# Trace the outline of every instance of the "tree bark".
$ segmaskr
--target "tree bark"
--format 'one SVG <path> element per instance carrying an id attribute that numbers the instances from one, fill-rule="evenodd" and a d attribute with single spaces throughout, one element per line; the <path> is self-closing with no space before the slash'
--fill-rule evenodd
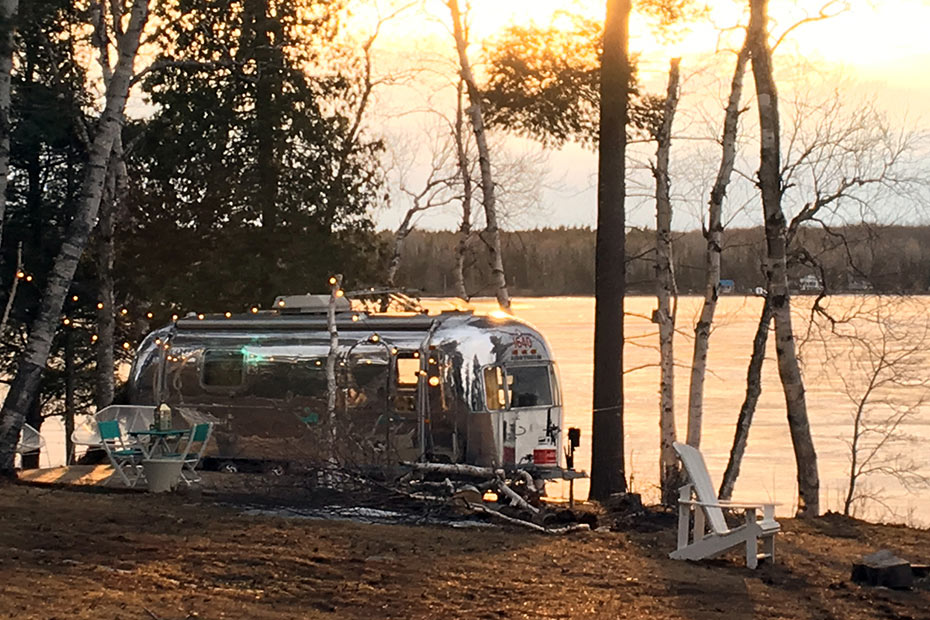
<path id="1" fill-rule="evenodd" d="M 731 498 L 741 465 L 741 461 L 747 444 L 749 431 L 761 391 L 761 373 L 765 356 L 769 328 L 772 317 L 772 307 L 766 297 L 753 342 L 753 348 L 747 372 L 746 389 L 745 397 L 739 413 L 733 442 L 728 463 L 723 477 L 718 495 L 719 499 L 726 500 Z"/>
<path id="2" fill-rule="evenodd" d="M 604 31 L 601 79 L 598 163 L 598 204 L 595 275 L 595 317 L 593 394 L 591 500 L 606 500 L 612 493 L 626 492 L 623 440 L 623 329 L 625 282 L 625 156 L 630 76 L 631 72 L 628 51 L 630 0 L 608 0 Z"/>
<path id="3" fill-rule="evenodd" d="M 704 298 L 700 317 L 694 329 L 695 336 L 690 377 L 687 444 L 696 448 L 700 447 L 703 413 L 703 400 L 710 336 L 718 298 L 721 273 L 722 232 L 722 207 L 735 163 L 740 102 L 746 65 L 749 57 L 749 46 L 745 43 L 739 53 L 731 84 L 731 89 L 725 112 L 722 140 L 722 155 L 715 182 L 710 194 L 708 209 L 708 224 L 704 234 L 706 240 Z"/>
<path id="4" fill-rule="evenodd" d="M 74 425 L 76 410 L 76 382 L 74 342 L 74 327 L 73 323 L 66 328 L 64 336 L 65 388 L 65 405 L 64 418 L 66 451 L 65 460 L 66 465 L 70 465 L 73 459 L 73 444 L 71 436 L 74 430 Z"/>
<path id="5" fill-rule="evenodd" d="M 420 209 L 413 208 L 408 210 L 402 222 L 396 231 L 394 237 L 394 241 L 392 254 L 387 273 L 387 283 L 388 288 L 394 288 L 397 271 L 399 270 L 400 262 L 404 244 L 412 229 L 411 223 L 413 216 Z"/>
<path id="6" fill-rule="evenodd" d="M 8 299 L 3 312 L 2 317 L 0 317 L 0 337 L 4 336 L 6 327 L 13 307 L 18 290 L 19 282 L 22 279 L 20 274 L 23 274 L 22 241 L 17 244 L 17 258 L 16 267 Z"/>
<path id="7" fill-rule="evenodd" d="M 10 119 L 12 59 L 14 47 L 15 20 L 18 9 L 19 0 L 0 0 L 0 247 L 2 247 L 2 238 L 5 215 L 6 199 L 9 171 L 10 143 L 11 124 Z"/>
<path id="8" fill-rule="evenodd" d="M 328 306 L 327 319 L 327 325 L 330 338 L 329 348 L 326 365 L 327 395 L 327 425 L 330 444 L 329 449 L 329 458 L 334 461 L 336 453 L 336 424 L 337 384 L 336 367 L 339 350 L 339 337 L 336 320 L 336 306 L 337 300 L 342 294 L 341 286 L 343 277 L 340 273 L 330 278 L 331 293 Z"/>
<path id="9" fill-rule="evenodd" d="M 660 356 L 660 489 L 663 503 L 675 502 L 679 483 L 678 459 L 673 447 L 676 437 L 674 405 L 674 337 L 677 301 L 677 289 L 675 281 L 671 232 L 672 208 L 670 197 L 669 161 L 673 121 L 679 98 L 679 57 L 671 60 L 666 98 L 661 123 L 656 134 L 657 146 L 656 164 L 653 169 L 656 185 L 656 282 L 657 308 L 653 319 L 659 325 Z"/>
<path id="10" fill-rule="evenodd" d="M 758 183 L 761 190 L 765 224 L 767 258 L 765 272 L 775 325 L 776 349 L 779 373 L 786 400 L 788 422 L 795 454 L 799 493 L 798 516 L 816 516 L 819 512 L 819 481 L 816 453 L 810 431 L 803 381 L 797 357 L 791 321 L 791 312 L 786 263 L 786 220 L 781 206 L 782 184 L 780 165 L 779 122 L 777 91 L 773 73 L 771 50 L 768 43 L 767 16 L 768 0 L 750 0 L 749 40 L 759 113 L 761 138 L 760 164 Z"/>
<path id="11" fill-rule="evenodd" d="M 17 439 L 27 411 L 35 400 L 56 329 L 60 323 L 60 313 L 74 274 L 97 216 L 103 191 L 108 160 L 116 136 L 120 128 L 133 72 L 133 65 L 139 45 L 141 32 L 147 20 L 149 11 L 148 0 L 134 0 L 126 33 L 120 38 L 118 61 L 106 93 L 106 103 L 88 156 L 78 209 L 67 231 L 59 253 L 51 270 L 37 317 L 33 325 L 27 346 L 20 360 L 16 374 L 0 413 L 0 475 L 14 477 L 13 460 Z"/>
<path id="12" fill-rule="evenodd" d="M 122 150 L 116 148 L 120 138 L 116 137 L 111 155 L 104 195 L 101 203 L 97 227 L 99 248 L 97 265 L 98 271 L 98 306 L 96 312 L 97 319 L 96 366 L 96 382 L 95 403 L 98 409 L 105 407 L 113 402 L 115 390 L 115 303 L 113 270 L 114 266 L 114 237 L 115 215 L 118 197 L 121 195 L 118 169 L 122 161 Z"/>
<path id="13" fill-rule="evenodd" d="M 462 219 L 457 233 L 458 237 L 455 255 L 455 269 L 454 276 L 456 295 L 465 300 L 469 299 L 465 279 L 465 262 L 468 243 L 472 235 L 471 222 L 473 189 L 468 160 L 464 133 L 463 102 L 463 84 L 460 79 L 457 91 L 457 106 L 454 130 L 457 160 L 463 188 L 462 201 Z"/>
<path id="14" fill-rule="evenodd" d="M 502 309 L 508 310 L 512 304 L 507 286 L 501 249 L 500 231 L 498 225 L 495 192 L 490 159 L 482 111 L 481 95 L 471 69 L 467 53 L 467 41 L 457 0 L 447 0 L 453 23 L 453 31 L 461 69 L 461 76 L 466 86 L 469 102 L 468 110 L 478 149 L 482 191 L 482 202 L 485 212 L 487 241 L 492 278 L 497 300 Z"/>

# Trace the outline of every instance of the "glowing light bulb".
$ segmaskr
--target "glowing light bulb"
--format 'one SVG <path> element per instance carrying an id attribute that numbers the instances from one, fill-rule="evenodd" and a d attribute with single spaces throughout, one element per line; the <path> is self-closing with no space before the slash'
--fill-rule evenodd
<path id="1" fill-rule="evenodd" d="M 80 298 L 76 295 L 73 295 L 72 297 L 72 301 L 77 302 L 79 299 Z"/>
<path id="2" fill-rule="evenodd" d="M 197 315 L 198 320 L 203 320 L 205 317 L 205 315 L 201 313 Z"/>
<path id="3" fill-rule="evenodd" d="M 340 289 L 335 292 L 335 296 L 338 297 L 343 297 L 344 295 L 344 291 Z"/>
<path id="4" fill-rule="evenodd" d="M 98 302 L 96 306 L 98 310 L 102 310 L 104 308 L 104 304 L 102 302 Z"/>
<path id="5" fill-rule="evenodd" d="M 91 337 L 91 342 L 97 342 L 98 338 L 98 335 L 94 334 Z"/>
<path id="6" fill-rule="evenodd" d="M 226 318 L 231 318 L 232 314 L 232 313 L 228 311 L 224 313 Z"/>
<path id="7" fill-rule="evenodd" d="M 154 315 L 152 312 L 148 312 L 146 315 L 146 316 L 148 319 L 152 319 Z"/>
<path id="8" fill-rule="evenodd" d="M 435 387 L 439 385 L 440 383 L 440 378 L 437 376 L 431 376 L 428 381 L 430 386 Z"/>
<path id="9" fill-rule="evenodd" d="M 359 320 L 359 316 L 356 314 L 355 313 L 352 317 L 352 321 L 355 322 L 356 322 Z"/>
<path id="10" fill-rule="evenodd" d="M 177 321 L 178 317 L 178 315 L 176 314 L 172 314 L 171 319 L 173 321 Z"/>
<path id="11" fill-rule="evenodd" d="M 370 337 L 370 341 L 374 343 L 376 343 L 380 341 L 380 337 L 378 334 L 374 334 Z"/>
<path id="12" fill-rule="evenodd" d="M 330 285 L 334 285 L 337 284 L 337 279 L 334 277 L 330 277 L 329 279 L 329 283 Z"/>
<path id="13" fill-rule="evenodd" d="M 66 326 L 71 324 L 71 322 L 69 318 L 64 318 L 63 323 Z"/>
<path id="14" fill-rule="evenodd" d="M 25 278 L 26 274 L 22 271 L 19 271 L 16 273 L 16 277 L 20 279 L 21 279 Z"/>
<path id="15" fill-rule="evenodd" d="M 122 308 L 120 312 L 121 315 L 125 315 L 124 316 L 128 314 L 128 309 L 124 308 Z"/>
<path id="16" fill-rule="evenodd" d="M 33 276 L 31 275 L 27 275 L 25 278 L 25 279 L 27 282 L 31 282 L 33 280 Z"/>
<path id="17" fill-rule="evenodd" d="M 282 299 L 278 301 L 278 306 L 281 307 L 285 307 L 286 303 L 285 300 Z"/>
<path id="18" fill-rule="evenodd" d="M 124 342 L 122 346 L 123 348 L 127 350 L 131 348 L 131 344 L 128 342 Z"/>
<path id="19" fill-rule="evenodd" d="M 253 306 L 251 309 L 251 311 L 253 314 L 257 314 L 259 311 L 258 307 Z"/>

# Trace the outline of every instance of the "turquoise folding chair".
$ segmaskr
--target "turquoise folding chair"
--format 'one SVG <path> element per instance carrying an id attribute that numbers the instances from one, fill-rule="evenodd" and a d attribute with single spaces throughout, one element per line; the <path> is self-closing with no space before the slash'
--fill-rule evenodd
<path id="1" fill-rule="evenodd" d="M 201 478 L 196 469 L 201 459 L 212 434 L 213 427 L 213 423 L 201 423 L 193 426 L 188 436 L 187 442 L 182 452 L 177 455 L 169 455 L 179 457 L 183 462 L 183 466 L 181 472 L 181 478 L 189 487 L 192 483 L 200 482 Z"/>
<path id="2" fill-rule="evenodd" d="M 110 477 L 118 475 L 126 486 L 133 487 L 138 483 L 142 475 L 141 464 L 144 454 L 140 448 L 130 446 L 123 437 L 119 424 L 116 420 L 98 422 L 98 431 L 102 445 L 115 471 Z"/>

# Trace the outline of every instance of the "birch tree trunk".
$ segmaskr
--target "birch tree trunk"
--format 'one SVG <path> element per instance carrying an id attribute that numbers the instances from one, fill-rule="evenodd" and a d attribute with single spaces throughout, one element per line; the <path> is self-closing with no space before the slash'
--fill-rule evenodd
<path id="1" fill-rule="evenodd" d="M 104 187 L 108 160 L 116 137 L 120 129 L 142 30 L 148 18 L 149 8 L 148 0 L 133 0 L 127 32 L 120 38 L 118 60 L 106 93 L 106 105 L 97 126 L 97 131 L 89 152 L 78 209 L 68 228 L 60 251 L 51 269 L 38 314 L 29 337 L 27 346 L 19 362 L 16 374 L 0 413 L 0 475 L 14 477 L 13 460 L 17 439 L 26 413 L 36 397 L 56 329 L 60 323 L 60 313 L 78 263 L 96 219 Z"/>
<path id="2" fill-rule="evenodd" d="M 501 250 L 500 232 L 497 219 L 495 188 L 492 175 L 490 158 L 481 106 L 481 95 L 473 75 L 467 53 L 467 41 L 457 0 L 447 0 L 453 23 L 453 31 L 461 69 L 461 76 L 466 86 L 469 102 L 468 110 L 479 154 L 479 166 L 481 175 L 482 199 L 486 220 L 487 242 L 493 283 L 498 303 L 502 309 L 508 310 L 512 304 L 507 286 Z"/>
<path id="3" fill-rule="evenodd" d="M 735 162 L 740 102 L 746 65 L 749 57 L 749 46 L 745 43 L 739 53 L 731 84 L 731 89 L 725 112 L 722 140 L 722 157 L 716 178 L 710 194 L 708 209 L 708 223 L 704 233 L 706 241 L 704 299 L 700 316 L 694 330 L 695 335 L 690 378 L 687 440 L 687 444 L 696 448 L 700 447 L 703 413 L 703 398 L 710 336 L 718 298 L 721 273 L 722 207 Z"/>
<path id="4" fill-rule="evenodd" d="M 469 299 L 465 281 L 465 261 L 468 243 L 471 237 L 472 231 L 471 226 L 473 189 L 467 154 L 464 130 L 463 99 L 463 84 L 460 79 L 457 92 L 457 106 L 454 130 L 457 160 L 463 188 L 462 201 L 462 217 L 458 232 L 458 241 L 456 246 L 455 261 L 454 284 L 457 296 L 465 300 Z"/>
<path id="5" fill-rule="evenodd" d="M 669 159 L 673 121 L 679 99 L 679 70 L 680 58 L 671 60 L 666 98 L 661 123 L 656 134 L 658 145 L 656 163 L 653 169 L 656 185 L 656 280 L 657 309 L 653 318 L 659 327 L 660 353 L 660 484 L 663 503 L 673 502 L 677 494 L 679 475 L 678 460 L 672 444 L 676 441 L 674 405 L 674 348 L 675 312 L 673 301 L 677 296 L 672 255 L 671 223 L 672 219 L 672 207 L 670 198 Z"/>
<path id="6" fill-rule="evenodd" d="M 749 431 L 761 391 L 761 373 L 765 356 L 769 328 L 771 323 L 772 315 L 772 306 L 766 296 L 753 343 L 753 348 L 747 371 L 746 390 L 744 400 L 739 413 L 733 442 L 728 463 L 723 477 L 718 495 L 719 499 L 726 500 L 731 498 L 740 469 L 742 460 L 748 440 Z"/>
<path id="7" fill-rule="evenodd" d="M 387 283 L 388 288 L 394 288 L 397 271 L 399 270 L 400 262 L 404 244 L 411 231 L 411 222 L 413 215 L 418 211 L 413 208 L 407 211 L 401 224 L 395 232 L 393 248 L 391 259 L 389 263 L 387 274 Z"/>
<path id="8" fill-rule="evenodd" d="M 595 276 L 595 320 L 593 393 L 591 499 L 605 501 L 611 494 L 626 492 L 623 440 L 623 328 L 625 281 L 625 158 L 629 87 L 631 72 L 628 53 L 630 0 L 607 0 L 601 65 L 598 164 L 598 204 Z"/>
<path id="9" fill-rule="evenodd" d="M 0 0 L 0 247 L 2 247 L 2 238 L 5 216 L 6 196 L 9 172 L 10 142 L 11 125 L 10 120 L 12 58 L 14 46 L 14 40 L 15 20 L 18 9 L 19 0 Z"/>
<path id="10" fill-rule="evenodd" d="M 816 454 L 810 431 L 803 381 L 797 357 L 791 321 L 791 308 L 788 287 L 786 256 L 786 220 L 781 206 L 782 182 L 780 171 L 779 116 L 776 85 L 774 80 L 770 47 L 768 43 L 767 14 L 768 0 L 750 0 L 750 22 L 748 35 L 759 111 L 761 138 L 760 165 L 758 176 L 765 222 L 767 258 L 765 270 L 769 299 L 771 303 L 775 327 L 777 362 L 786 401 L 788 421 L 796 460 L 799 493 L 798 516 L 816 516 L 819 512 L 819 480 Z"/>
<path id="11" fill-rule="evenodd" d="M 330 343 L 326 365 L 327 395 L 327 425 L 330 443 L 329 450 L 329 458 L 331 462 L 335 462 L 336 448 L 336 422 L 337 384 L 336 369 L 339 347 L 339 336 L 336 321 L 336 306 L 337 300 L 342 294 L 341 285 L 343 277 L 340 273 L 330 278 L 331 293 L 328 306 L 327 319 L 327 325 L 330 338 Z"/>

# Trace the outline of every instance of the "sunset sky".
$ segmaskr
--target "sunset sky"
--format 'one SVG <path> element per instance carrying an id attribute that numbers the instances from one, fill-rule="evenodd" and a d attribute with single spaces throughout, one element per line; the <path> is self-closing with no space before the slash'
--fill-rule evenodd
<path id="1" fill-rule="evenodd" d="M 837 88 L 849 103 L 874 98 L 876 106 L 886 111 L 895 127 L 930 130 L 930 38 L 925 31 L 930 21 L 930 0 L 856 0 L 846 12 L 835 10 L 842 4 L 834 1 L 828 11 L 838 14 L 830 19 L 802 25 L 791 32 L 775 52 L 780 93 L 785 102 L 800 92 L 827 97 Z M 631 25 L 631 52 L 640 54 L 640 81 L 652 92 L 663 92 L 669 60 L 675 56 L 682 56 L 682 103 L 675 133 L 694 139 L 697 117 L 705 118 L 705 126 L 713 112 L 720 118 L 733 58 L 729 50 L 741 43 L 743 31 L 731 29 L 741 23 L 741 10 L 747 2 L 714 2 L 709 20 L 683 27 L 680 38 L 671 41 L 659 39 L 642 18 L 635 16 Z M 595 192 L 596 156 L 576 146 L 570 145 L 548 155 L 548 172 L 539 197 L 539 208 L 521 216 L 515 223 L 527 227 L 546 225 L 593 225 L 595 221 Z M 472 58 L 478 59 L 482 43 L 511 23 L 548 25 L 555 10 L 569 10 L 602 20 L 605 1 L 511 0 L 472 0 Z M 379 41 L 380 60 L 387 65 L 422 53 L 451 54 L 453 49 L 444 2 L 434 0 L 431 6 L 433 18 L 411 14 L 388 25 Z M 816 14 L 823 2 L 772 0 L 770 10 L 772 31 L 777 36 L 800 19 Z M 674 223 L 678 229 L 700 226 L 696 214 L 706 199 L 698 192 L 686 197 L 691 204 L 680 210 Z M 383 124 L 407 139 L 428 123 L 405 116 L 402 121 L 388 121 Z M 427 228 L 452 228 L 457 217 L 454 211 L 425 215 L 420 225 Z M 393 229 L 406 209 L 400 202 L 377 216 L 380 226 Z M 632 201 L 630 217 L 632 225 L 648 225 L 653 215 L 647 204 L 637 205 Z M 507 139 L 507 146 L 516 151 L 539 151 L 536 145 L 527 141 Z M 381 94 L 387 108 L 406 97 L 395 92 Z M 754 212 L 734 221 L 743 224 L 754 223 Z M 746 82 L 745 102 L 753 87 L 751 77 Z M 702 128 L 705 138 L 718 131 L 709 126 Z M 633 181 L 632 193 L 648 190 L 643 180 L 640 190 Z M 680 154 L 693 147 L 681 141 Z M 639 157 L 648 157 L 650 145 Z M 728 35 L 718 34 L 729 27 Z"/>

